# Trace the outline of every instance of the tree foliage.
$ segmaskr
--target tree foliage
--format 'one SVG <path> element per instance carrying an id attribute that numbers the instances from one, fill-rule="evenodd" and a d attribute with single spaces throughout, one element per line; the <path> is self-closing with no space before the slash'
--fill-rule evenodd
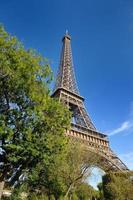
<path id="1" fill-rule="evenodd" d="M 66 197 L 72 194 L 79 186 L 79 185 L 83 183 L 83 180 L 84 182 L 89 175 L 90 177 L 93 167 L 95 166 L 100 162 L 100 158 L 95 153 L 88 151 L 85 145 L 80 143 L 80 142 L 75 140 L 71 140 L 70 143 L 70 149 L 67 156 L 66 165 L 66 169 L 64 175 L 64 179 L 66 183 L 67 187 L 67 191 L 65 197 Z"/>
<path id="2" fill-rule="evenodd" d="M 99 191 L 99 200 L 104 200 L 103 186 L 103 183 L 101 181 L 97 186 L 97 187 Z"/>
<path id="3" fill-rule="evenodd" d="M 133 179 L 132 181 L 133 173 L 131 172 L 121 172 L 117 173 L 119 172 L 115 173 L 111 173 L 107 174 L 103 177 L 103 188 L 104 196 L 105 200 L 133 200 Z"/>
<path id="4" fill-rule="evenodd" d="M 43 164 L 46 171 L 53 163 L 59 162 L 62 158 L 66 151 L 67 139 L 64 134 L 65 130 L 70 126 L 70 113 L 64 106 L 50 97 L 50 92 L 47 85 L 50 83 L 52 75 L 50 67 L 46 59 L 43 58 L 34 51 L 32 50 L 25 50 L 22 44 L 18 41 L 16 37 L 13 37 L 5 31 L 3 27 L 0 27 L 0 181 L 6 181 L 10 186 L 15 185 L 28 178 L 28 175 L 32 180 L 37 175 L 35 174 L 31 177 L 33 169 L 40 169 L 40 165 Z M 40 176 L 42 174 L 36 174 Z"/>
<path id="5" fill-rule="evenodd" d="M 74 194 L 76 196 L 75 192 L 80 185 L 82 185 L 88 175 L 89 176 L 91 173 L 91 168 L 95 165 L 98 160 L 98 159 L 95 154 L 89 152 L 85 149 L 84 145 L 74 140 L 69 140 L 69 144 L 67 147 L 66 153 L 60 160 L 60 155 L 55 156 L 54 154 L 51 161 L 50 159 L 50 163 L 46 166 L 46 164 L 40 161 L 36 167 L 32 169 L 31 176 L 29 176 L 28 185 L 29 183 L 29 189 L 32 185 L 33 191 L 43 191 L 43 193 L 50 197 L 53 195 L 55 199 L 59 199 L 61 196 L 65 199 L 72 198 Z"/>
<path id="6" fill-rule="evenodd" d="M 92 199 L 97 197 L 97 199 L 99 194 L 98 191 L 94 190 L 94 188 L 93 188 L 86 183 L 83 183 L 77 188 L 76 193 L 79 200 L 85 200 Z"/>

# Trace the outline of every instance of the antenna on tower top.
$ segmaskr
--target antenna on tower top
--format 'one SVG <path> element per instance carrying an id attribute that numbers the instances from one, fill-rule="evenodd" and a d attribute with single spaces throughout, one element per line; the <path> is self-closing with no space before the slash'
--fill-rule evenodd
<path id="1" fill-rule="evenodd" d="M 66 28 L 66 35 L 68 35 L 68 30 Z"/>

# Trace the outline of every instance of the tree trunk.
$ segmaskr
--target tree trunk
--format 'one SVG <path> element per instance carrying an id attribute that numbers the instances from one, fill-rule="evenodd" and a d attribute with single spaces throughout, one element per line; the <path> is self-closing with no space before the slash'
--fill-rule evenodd
<path id="1" fill-rule="evenodd" d="M 73 182 L 69 187 L 65 195 L 64 199 L 66 199 L 67 198 L 70 191 L 73 185 Z"/>
<path id="2" fill-rule="evenodd" d="M 0 183 L 0 199 L 1 199 L 4 187 L 4 183 L 6 182 L 3 181 L 1 182 Z"/>
<path id="3" fill-rule="evenodd" d="M 47 194 L 48 196 L 48 200 L 52 199 L 51 198 L 50 191 L 49 189 Z"/>

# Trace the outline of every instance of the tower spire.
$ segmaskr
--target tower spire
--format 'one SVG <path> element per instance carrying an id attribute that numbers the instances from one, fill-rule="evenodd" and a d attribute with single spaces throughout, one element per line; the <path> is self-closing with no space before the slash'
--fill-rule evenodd
<path id="1" fill-rule="evenodd" d="M 78 95 L 79 93 L 78 89 L 74 72 L 73 61 L 71 47 L 71 38 L 69 34 L 67 29 L 66 32 L 62 40 L 63 46 L 62 44 L 62 49 L 60 59 L 59 70 L 58 70 L 56 82 L 54 90 L 55 91 L 59 88 L 63 88 L 69 91 Z"/>
<path id="2" fill-rule="evenodd" d="M 68 30 L 66 28 L 66 36 L 68 34 Z"/>

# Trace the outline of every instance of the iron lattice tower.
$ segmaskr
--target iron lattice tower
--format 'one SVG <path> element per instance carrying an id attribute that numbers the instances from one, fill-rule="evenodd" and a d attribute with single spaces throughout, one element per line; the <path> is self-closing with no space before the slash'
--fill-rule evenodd
<path id="1" fill-rule="evenodd" d="M 117 156 L 111 149 L 109 145 L 109 141 L 106 135 L 97 131 L 88 114 L 85 108 L 84 102 L 84 98 L 80 96 L 75 77 L 73 63 L 71 47 L 71 38 L 67 31 L 66 33 L 62 40 L 63 43 L 62 48 L 60 60 L 59 69 L 57 75 L 55 86 L 52 96 L 58 98 L 62 102 L 67 105 L 72 113 L 71 130 L 67 131 L 66 134 L 67 135 L 74 138 L 78 139 L 84 143 L 86 144 L 88 149 L 97 153 L 102 157 L 103 163 L 105 170 L 129 170 L 126 166 Z"/>

